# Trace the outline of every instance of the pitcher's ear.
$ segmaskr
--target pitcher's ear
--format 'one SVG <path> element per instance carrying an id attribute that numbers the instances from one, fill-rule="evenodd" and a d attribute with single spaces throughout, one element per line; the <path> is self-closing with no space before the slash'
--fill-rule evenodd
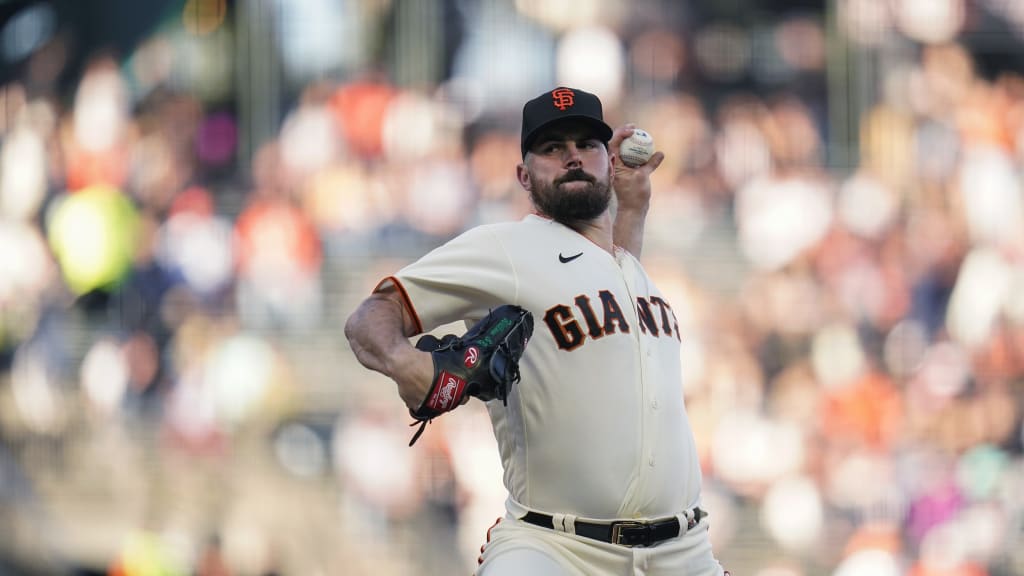
<path id="1" fill-rule="evenodd" d="M 521 163 L 516 166 L 516 173 L 517 179 L 522 188 L 527 191 L 532 191 L 532 180 L 525 164 Z"/>

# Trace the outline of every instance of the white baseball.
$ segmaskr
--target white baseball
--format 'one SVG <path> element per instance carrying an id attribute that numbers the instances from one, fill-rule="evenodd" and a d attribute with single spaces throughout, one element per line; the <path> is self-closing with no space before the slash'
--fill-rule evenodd
<path id="1" fill-rule="evenodd" d="M 654 151 L 654 144 L 653 139 L 648 132 L 641 129 L 634 129 L 632 135 L 624 140 L 620 146 L 619 156 L 626 165 L 632 167 L 636 167 L 645 164 L 650 158 Z"/>

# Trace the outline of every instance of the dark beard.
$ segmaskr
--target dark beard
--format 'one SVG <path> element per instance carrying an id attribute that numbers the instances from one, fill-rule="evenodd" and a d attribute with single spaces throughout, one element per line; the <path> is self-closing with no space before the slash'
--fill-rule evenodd
<path id="1" fill-rule="evenodd" d="M 573 169 L 551 183 L 534 188 L 531 192 L 531 199 L 540 212 L 556 221 L 565 224 L 582 221 L 592 221 L 602 214 L 609 206 L 611 198 L 611 189 L 607 183 L 598 182 L 596 178 L 580 169 Z M 589 184 L 582 190 L 568 193 L 558 189 L 561 184 L 575 181 L 583 181 Z"/>

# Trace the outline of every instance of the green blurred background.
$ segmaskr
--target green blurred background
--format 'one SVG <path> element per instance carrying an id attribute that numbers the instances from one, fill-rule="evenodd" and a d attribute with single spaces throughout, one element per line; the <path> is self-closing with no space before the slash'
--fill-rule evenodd
<path id="1" fill-rule="evenodd" d="M 632 121 L 651 132 L 667 158 L 656 175 L 643 261 L 680 316 L 685 399 L 698 441 L 716 554 L 735 576 L 1006 576 L 1024 573 L 1024 43 L 1024 3 L 1014 0 L 148 0 L 2 0 L 0 4 L 0 575 L 469 575 L 488 527 L 504 510 L 500 467 L 486 413 L 477 401 L 435 422 L 414 449 L 407 448 L 409 418 L 390 381 L 357 366 L 340 331 L 345 318 L 380 278 L 471 225 L 521 217 L 530 207 L 514 178 L 521 104 L 544 89 L 563 83 L 600 93 L 612 125 Z"/>

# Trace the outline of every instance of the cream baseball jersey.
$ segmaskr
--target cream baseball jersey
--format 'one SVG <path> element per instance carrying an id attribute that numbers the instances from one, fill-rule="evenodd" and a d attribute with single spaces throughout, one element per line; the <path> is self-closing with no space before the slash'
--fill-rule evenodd
<path id="1" fill-rule="evenodd" d="M 462 319 L 471 323 L 502 303 L 518 304 L 534 314 L 535 329 L 520 364 L 522 379 L 513 389 L 506 405 L 494 400 L 487 404 L 503 463 L 509 510 L 518 517 L 528 509 L 595 519 L 665 517 L 699 504 L 700 472 L 694 441 L 682 397 L 679 328 L 673 311 L 633 256 L 619 249 L 613 256 L 567 226 L 532 214 L 517 222 L 484 225 L 468 231 L 384 280 L 394 281 L 422 330 Z"/>

